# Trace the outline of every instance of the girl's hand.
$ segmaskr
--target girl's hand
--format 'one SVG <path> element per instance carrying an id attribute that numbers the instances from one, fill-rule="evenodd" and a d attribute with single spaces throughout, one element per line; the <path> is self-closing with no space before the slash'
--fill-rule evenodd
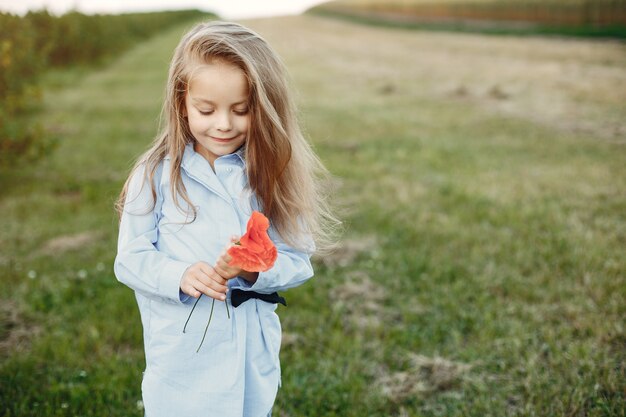
<path id="1" fill-rule="evenodd" d="M 235 277 L 240 276 L 252 283 L 254 283 L 258 277 L 258 273 L 254 272 L 249 272 L 242 269 L 236 266 L 228 265 L 232 258 L 227 252 L 229 248 L 239 241 L 239 236 L 231 236 L 231 243 L 225 248 L 220 256 L 217 260 L 214 268 L 217 272 L 220 275 L 226 279 L 231 279 Z"/>
<path id="2" fill-rule="evenodd" d="M 198 262 L 188 267 L 181 280 L 180 287 L 182 292 L 192 297 L 197 298 L 204 294 L 212 298 L 223 301 L 226 297 L 227 288 L 226 284 L 227 280 L 212 267 L 203 262 Z"/>

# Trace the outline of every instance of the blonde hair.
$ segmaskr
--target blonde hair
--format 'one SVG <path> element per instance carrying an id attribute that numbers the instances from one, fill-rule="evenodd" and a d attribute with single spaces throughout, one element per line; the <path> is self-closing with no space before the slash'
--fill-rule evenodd
<path id="1" fill-rule="evenodd" d="M 182 210 L 178 197 L 182 198 L 192 210 L 195 220 L 195 209 L 189 198 L 181 178 L 181 166 L 185 145 L 195 142 L 184 115 L 185 99 L 191 76 L 198 66 L 220 61 L 240 67 L 248 80 L 250 125 L 245 146 L 245 157 L 249 186 L 256 195 L 262 210 L 284 241 L 297 248 L 305 248 L 306 235 L 313 236 L 318 251 L 332 246 L 333 232 L 339 224 L 329 208 L 323 182 L 329 178 L 328 173 L 303 136 L 297 118 L 296 108 L 291 96 L 286 69 L 279 57 L 264 39 L 249 29 L 234 23 L 215 21 L 195 25 L 181 40 L 175 51 L 171 62 L 161 118 L 162 126 L 150 149 L 139 158 L 123 188 L 116 205 L 118 215 L 122 213 L 130 179 L 140 166 L 145 166 L 145 174 L 152 185 L 152 196 L 156 202 L 156 192 L 153 181 L 156 168 L 166 156 L 170 156 L 171 168 L 170 190 L 175 203 Z"/>

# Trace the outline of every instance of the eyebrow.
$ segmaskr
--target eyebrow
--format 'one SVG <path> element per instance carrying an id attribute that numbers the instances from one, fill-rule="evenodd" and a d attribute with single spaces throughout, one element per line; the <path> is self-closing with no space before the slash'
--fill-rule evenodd
<path id="1" fill-rule="evenodd" d="M 199 102 L 208 104 L 212 105 L 216 104 L 214 102 L 210 100 L 192 97 L 192 100 L 195 102 Z M 239 101 L 231 104 L 231 106 L 234 106 L 248 103 L 248 100 L 246 99 Z"/>

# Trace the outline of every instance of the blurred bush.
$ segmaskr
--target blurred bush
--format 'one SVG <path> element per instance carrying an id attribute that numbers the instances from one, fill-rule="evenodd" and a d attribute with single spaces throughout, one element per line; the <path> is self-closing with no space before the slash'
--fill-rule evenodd
<path id="1" fill-rule="evenodd" d="M 23 17 L 0 12 L 0 90 L 0 168 L 10 167 L 21 161 L 37 159 L 51 147 L 53 142 L 41 126 L 33 122 L 31 117 L 40 102 L 41 92 L 38 82 L 39 77 L 48 67 L 61 67 L 79 64 L 97 64 L 109 57 L 121 52 L 133 44 L 169 26 L 200 17 L 207 14 L 196 10 L 112 15 L 87 15 L 74 11 L 57 17 L 45 11 L 30 12 Z"/>
<path id="2" fill-rule="evenodd" d="M 40 96 L 40 91 L 37 85 L 37 77 L 45 66 L 46 56 L 37 51 L 32 22 L 24 18 L 5 14 L 0 14 L 0 47 L 0 167 L 6 166 L 27 156 L 31 158 L 35 157 L 42 151 L 47 141 L 42 139 L 42 127 L 28 123 L 26 115 L 38 103 Z"/>

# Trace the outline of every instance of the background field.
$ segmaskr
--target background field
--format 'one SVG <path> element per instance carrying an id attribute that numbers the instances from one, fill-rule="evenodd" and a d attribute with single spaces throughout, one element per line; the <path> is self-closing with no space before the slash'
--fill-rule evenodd
<path id="1" fill-rule="evenodd" d="M 338 202 L 347 228 L 339 251 L 316 262 L 317 276 L 304 286 L 285 293 L 290 307 L 278 309 L 283 323 L 283 384 L 275 409 L 276 416 L 625 416 L 625 358 L 626 130 L 626 45 L 618 42 L 447 34 L 375 28 L 310 16 L 248 21 L 280 51 L 292 73 L 307 134 L 336 179 Z M 69 71 L 47 74 L 42 122 L 63 137 L 57 149 L 43 161 L 0 176 L 0 416 L 141 416 L 140 383 L 143 362 L 140 322 L 132 291 L 115 281 L 112 270 L 118 226 L 112 205 L 134 158 L 144 150 L 154 134 L 171 50 L 188 26 L 183 24 L 137 46 L 105 68 L 83 75 Z"/>
<path id="2" fill-rule="evenodd" d="M 626 0 L 384 0 L 338 0 L 323 3 L 311 9 L 311 13 L 357 21 L 392 26 L 498 34 L 543 34 L 626 38 Z"/>

